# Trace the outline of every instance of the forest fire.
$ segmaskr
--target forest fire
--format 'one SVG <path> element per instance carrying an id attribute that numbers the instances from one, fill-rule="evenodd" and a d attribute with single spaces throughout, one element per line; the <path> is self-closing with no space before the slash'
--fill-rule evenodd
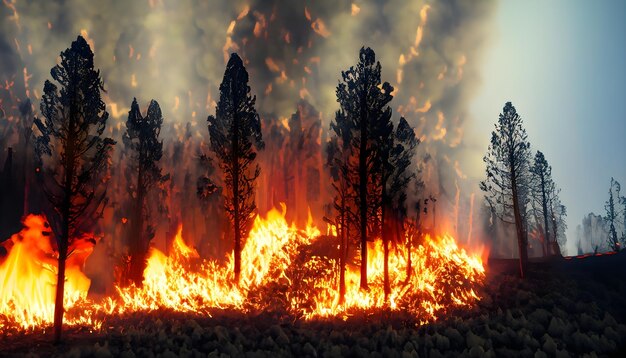
<path id="1" fill-rule="evenodd" d="M 13 324 L 26 328 L 30 328 L 51 323 L 53 319 L 54 305 L 54 298 L 56 283 L 57 252 L 51 239 L 50 227 L 43 216 L 35 215 L 29 215 L 24 220 L 24 229 L 2 244 L 8 253 L 0 263 L 0 291 L 2 295 L 0 299 L 0 329 Z M 87 297 L 90 281 L 82 271 L 85 260 L 91 254 L 95 241 L 87 237 L 76 241 L 70 250 L 74 253 L 71 258 L 67 260 L 66 279 L 67 294 L 64 300 L 65 307 L 70 308 Z M 88 317 L 68 317 L 67 324 L 93 324 Z"/>
<path id="2" fill-rule="evenodd" d="M 307 227 L 300 229 L 286 222 L 284 205 L 281 211 L 273 209 L 264 217 L 257 216 L 242 251 L 242 272 L 239 284 L 233 282 L 232 271 L 233 261 L 230 255 L 225 266 L 210 260 L 202 260 L 196 250 L 185 243 L 180 226 L 168 255 L 155 248 L 151 248 L 144 274 L 143 286 L 117 286 L 116 294 L 97 301 L 87 298 L 90 281 L 81 270 L 85 260 L 93 248 L 93 244 L 82 239 L 68 259 L 65 304 L 67 312 L 66 324 L 99 329 L 109 316 L 162 309 L 208 315 L 216 309 L 228 308 L 249 312 L 271 309 L 281 309 L 286 313 L 309 319 L 318 317 L 343 316 L 353 311 L 387 307 L 393 310 L 405 310 L 425 321 L 435 319 L 453 307 L 470 307 L 478 300 L 477 289 L 482 283 L 485 274 L 480 251 L 468 253 L 449 236 L 433 238 L 426 237 L 423 244 L 412 248 L 413 266 L 407 269 L 407 255 L 399 248 L 390 258 L 392 294 L 386 303 L 382 286 L 383 262 L 382 248 L 379 241 L 371 243 L 368 264 L 371 280 L 369 292 L 360 291 L 358 284 L 358 268 L 349 266 L 346 274 L 347 290 L 344 303 L 338 304 L 337 279 L 333 269 L 336 259 L 314 255 L 301 260 L 303 248 L 319 241 L 337 239 L 329 236 L 322 236 L 310 218 Z M 25 220 L 23 230 L 11 238 L 7 256 L 0 266 L 2 295 L 0 303 L 0 330 L 45 328 L 52 322 L 56 266 L 55 251 L 51 246 L 49 229 L 42 216 L 30 215 Z"/>

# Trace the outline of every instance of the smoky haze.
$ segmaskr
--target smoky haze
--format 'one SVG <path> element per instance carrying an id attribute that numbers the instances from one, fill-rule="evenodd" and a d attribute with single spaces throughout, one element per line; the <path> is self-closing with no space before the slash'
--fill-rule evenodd
<path id="1" fill-rule="evenodd" d="M 464 159 L 464 128 L 468 115 L 468 104 L 480 82 L 479 69 L 496 5 L 495 1 L 341 1 L 166 1 L 98 2 L 69 0 L 38 2 L 5 1 L 0 7 L 0 81 L 21 100 L 29 96 L 37 110 L 43 84 L 59 55 L 80 33 L 87 39 L 95 53 L 95 66 L 100 69 L 107 91 L 104 98 L 111 117 L 108 127 L 110 131 L 123 130 L 132 97 L 137 97 L 142 109 L 152 98 L 160 102 L 165 120 L 162 136 L 168 149 L 168 136 L 182 137 L 185 132 L 200 141 L 207 140 L 206 117 L 214 111 L 226 60 L 231 52 L 239 52 L 248 69 L 259 112 L 265 120 L 284 121 L 296 112 L 298 103 L 309 103 L 312 107 L 307 113 L 319 113 L 324 133 L 337 108 L 335 91 L 341 72 L 357 62 L 359 47 L 368 46 L 374 49 L 383 69 L 383 81 L 389 81 L 395 89 L 392 105 L 395 122 L 403 114 L 422 140 L 417 154 L 426 186 L 424 195 L 437 197 L 436 218 L 428 213 L 426 225 L 434 225 L 456 234 L 461 242 L 469 240 L 480 233 L 482 196 L 473 177 L 468 179 L 463 169 L 480 162 L 479 157 L 470 162 Z M 10 105 L 5 90 L 3 110 Z"/>

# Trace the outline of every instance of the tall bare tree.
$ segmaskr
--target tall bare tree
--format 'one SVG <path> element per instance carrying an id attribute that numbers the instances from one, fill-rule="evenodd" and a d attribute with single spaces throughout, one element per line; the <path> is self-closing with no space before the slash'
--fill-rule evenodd
<path id="1" fill-rule="evenodd" d="M 507 102 L 504 107 L 495 126 L 487 153 L 483 159 L 486 164 L 486 179 L 480 183 L 481 190 L 485 192 L 485 198 L 494 214 L 501 220 L 515 225 L 519 253 L 520 269 L 520 277 L 525 277 L 528 262 L 527 216 L 527 207 L 529 198 L 530 164 L 530 146 L 522 119 L 511 102 Z"/>
<path id="2" fill-rule="evenodd" d="M 112 139 L 103 136 L 108 115 L 101 97 L 103 86 L 99 71 L 94 69 L 94 56 L 89 46 L 83 37 L 79 36 L 66 51 L 61 52 L 59 64 L 52 68 L 51 75 L 57 85 L 49 81 L 45 82 L 40 108 L 44 120 L 36 118 L 35 123 L 40 133 L 37 138 L 37 152 L 44 163 L 45 192 L 52 208 L 46 213 L 51 223 L 58 245 L 58 262 L 57 281 L 54 316 L 54 340 L 58 343 L 61 339 L 62 329 L 65 274 L 65 264 L 69 255 L 68 248 L 74 240 L 90 229 L 97 218 L 101 216 L 101 210 L 105 201 L 108 160 L 110 151 L 115 143 Z"/>
<path id="3" fill-rule="evenodd" d="M 220 99 L 216 108 L 216 116 L 208 116 L 210 140 L 210 147 L 216 158 L 223 175 L 225 209 L 231 222 L 234 233 L 234 274 L 235 282 L 239 282 L 241 269 L 241 261 L 242 239 L 247 237 L 256 207 L 254 200 L 255 182 L 260 173 L 260 167 L 255 161 L 257 154 L 256 150 L 263 148 L 260 119 L 255 107 L 256 96 L 252 96 L 248 84 L 249 77 L 241 59 L 237 54 L 233 53 L 228 61 L 223 80 L 220 86 Z"/>

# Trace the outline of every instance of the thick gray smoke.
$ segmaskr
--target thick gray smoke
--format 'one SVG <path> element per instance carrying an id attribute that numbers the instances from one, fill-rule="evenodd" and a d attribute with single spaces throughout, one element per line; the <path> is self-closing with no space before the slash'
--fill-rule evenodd
<path id="1" fill-rule="evenodd" d="M 325 130 L 337 106 L 334 92 L 342 71 L 356 63 L 360 46 L 368 46 L 374 49 L 383 67 L 383 80 L 391 83 L 396 89 L 392 105 L 396 119 L 403 114 L 423 140 L 418 156 L 426 160 L 423 172 L 428 194 L 437 197 L 437 220 L 427 219 L 457 235 L 462 240 L 469 239 L 479 225 L 472 226 L 471 215 L 478 216 L 482 196 L 475 183 L 465 180 L 463 154 L 463 127 L 468 115 L 468 104 L 479 83 L 479 70 L 496 2 L 455 0 L 445 1 L 356 1 L 334 0 L 312 1 L 173 1 L 163 0 L 99 2 L 80 0 L 27 2 L 16 0 L 7 0 L 0 7 L 0 83 L 14 82 L 12 92 L 31 97 L 37 109 L 43 83 L 59 55 L 80 33 L 88 39 L 96 55 L 95 62 L 102 72 L 107 92 L 105 99 L 112 117 L 111 128 L 122 128 L 131 101 L 134 96 L 144 105 L 154 98 L 161 104 L 165 119 L 173 129 L 162 132 L 183 135 L 188 121 L 193 137 L 206 138 L 206 118 L 214 109 L 228 53 L 236 51 L 243 57 L 250 74 L 252 91 L 257 94 L 259 111 L 264 116 L 280 119 L 290 117 L 302 98 L 319 110 Z"/>

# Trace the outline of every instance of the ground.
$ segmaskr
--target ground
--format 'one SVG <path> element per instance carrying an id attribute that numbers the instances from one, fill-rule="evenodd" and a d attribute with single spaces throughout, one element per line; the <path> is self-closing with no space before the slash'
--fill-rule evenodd
<path id="1" fill-rule="evenodd" d="M 488 268 L 487 282 L 481 292 L 483 298 L 475 309 L 449 313 L 447 317 L 431 324 L 417 326 L 407 314 L 395 312 L 364 312 L 348 318 L 304 322 L 268 314 L 246 316 L 236 312 L 221 311 L 208 318 L 169 312 L 138 314 L 108 322 L 102 332 L 90 333 L 83 329 L 69 328 L 63 345 L 53 346 L 50 342 L 50 332 L 0 336 L 0 356 L 18 356 L 125 357 L 199 357 L 203 356 L 220 357 L 230 356 L 261 357 L 297 356 L 302 357 L 433 357 L 448 356 L 492 357 L 517 356 L 526 357 L 611 356 L 626 357 L 626 268 L 626 252 L 615 255 L 533 262 L 527 278 L 522 280 L 517 277 L 517 263 L 512 260 L 490 260 Z"/>

